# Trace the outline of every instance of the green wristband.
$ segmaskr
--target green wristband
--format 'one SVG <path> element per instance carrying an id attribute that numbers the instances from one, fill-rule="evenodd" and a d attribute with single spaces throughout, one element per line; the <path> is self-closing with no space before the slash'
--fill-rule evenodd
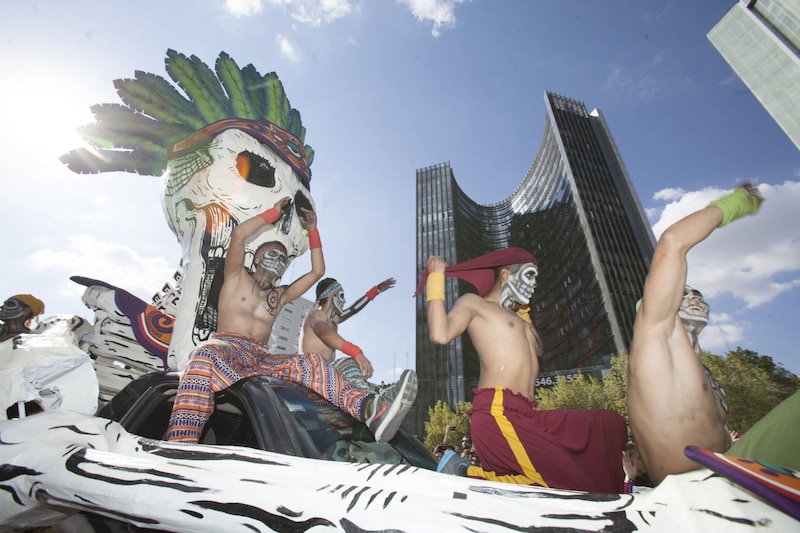
<path id="1" fill-rule="evenodd" d="M 745 188 L 739 188 L 729 194 L 709 203 L 708 206 L 715 206 L 722 210 L 723 216 L 723 221 L 718 227 L 723 227 L 732 221 L 747 215 L 754 214 L 759 208 L 763 200 L 761 197 L 751 194 Z"/>

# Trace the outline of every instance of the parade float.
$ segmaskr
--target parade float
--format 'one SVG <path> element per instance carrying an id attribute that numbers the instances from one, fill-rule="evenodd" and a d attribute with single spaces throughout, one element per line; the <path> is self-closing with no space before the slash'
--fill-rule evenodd
<path id="1" fill-rule="evenodd" d="M 0 343 L 4 376 L 0 430 L 0 529 L 33 529 L 69 523 L 73 530 L 89 527 L 82 519 L 87 513 L 155 531 L 310 531 L 335 529 L 345 531 L 557 531 L 669 531 L 683 529 L 702 531 L 797 530 L 797 515 L 707 468 L 669 478 L 655 489 L 635 494 L 595 494 L 502 484 L 447 475 L 404 464 L 347 463 L 299 457 L 243 447 L 173 444 L 133 434 L 116 422 L 96 416 L 98 408 L 137 377 L 157 371 L 184 369 L 190 349 L 214 333 L 223 262 L 233 227 L 289 195 L 295 210 L 248 243 L 247 259 L 250 263 L 261 245 L 278 241 L 287 249 L 290 261 L 307 251 L 308 241 L 298 220 L 298 208 L 315 209 L 310 192 L 312 149 L 307 146 L 299 112 L 291 107 L 277 74 L 261 75 L 252 64 L 241 69 L 227 53 L 219 54 L 213 69 L 199 59 L 168 50 L 165 65 L 170 79 L 137 70 L 133 78 L 114 82 L 122 103 L 92 106 L 96 122 L 78 130 L 90 146 L 67 153 L 61 160 L 76 173 L 124 171 L 161 178 L 166 222 L 181 244 L 180 269 L 151 303 L 103 281 L 74 276 L 73 281 L 86 287 L 82 300 L 94 314 L 94 323 L 78 317 L 58 316 L 43 320 L 33 331 Z"/>

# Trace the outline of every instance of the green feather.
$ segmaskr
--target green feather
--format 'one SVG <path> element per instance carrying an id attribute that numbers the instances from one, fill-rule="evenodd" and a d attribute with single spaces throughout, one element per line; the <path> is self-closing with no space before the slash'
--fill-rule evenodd
<path id="1" fill-rule="evenodd" d="M 253 108 L 254 118 L 259 119 L 266 119 L 266 104 L 265 93 L 262 89 L 263 80 L 261 75 L 252 64 L 249 64 L 242 69 L 242 76 L 245 90 Z"/>
<path id="2" fill-rule="evenodd" d="M 288 131 L 300 139 L 303 140 L 301 137 L 303 127 L 299 111 L 295 109 L 291 108 L 288 113 L 288 119 L 286 129 Z"/>
<path id="3" fill-rule="evenodd" d="M 137 110 L 159 120 L 182 123 L 197 129 L 206 124 L 196 115 L 193 104 L 188 100 L 174 87 L 162 77 L 136 70 L 134 80 L 116 80 L 114 84 L 124 103 Z"/>
<path id="4" fill-rule="evenodd" d="M 215 114 L 215 121 L 224 119 L 233 116 L 232 111 L 231 104 L 218 78 L 213 70 L 195 55 L 191 55 L 190 61 L 206 95 L 207 104 Z"/>
<path id="5" fill-rule="evenodd" d="M 231 112 L 235 117 L 251 119 L 257 119 L 258 117 L 253 108 L 245 88 L 245 81 L 238 66 L 232 58 L 226 53 L 222 52 L 218 58 L 215 65 L 215 70 L 223 87 L 225 90 L 231 103 Z"/>
<path id="6" fill-rule="evenodd" d="M 96 123 L 79 127 L 77 130 L 82 137 L 90 144 L 95 147 L 108 150 L 117 149 L 138 150 L 144 153 L 149 153 L 155 156 L 166 156 L 167 151 L 164 145 L 156 143 L 151 140 L 138 135 L 121 131 L 115 131 L 105 127 L 101 124 Z"/>
<path id="7" fill-rule="evenodd" d="M 90 108 L 98 124 L 107 130 L 117 133 L 127 133 L 167 145 L 171 144 L 187 136 L 193 132 L 194 128 L 181 124 L 155 120 L 124 106 L 116 104 L 97 104 Z"/>
<path id="8" fill-rule="evenodd" d="M 168 57 L 165 61 L 166 68 L 171 77 L 181 88 L 185 92 L 189 99 L 193 104 L 196 112 L 202 117 L 206 124 L 210 124 L 219 120 L 215 107 L 209 102 L 209 93 L 206 87 L 203 86 L 204 81 L 197 73 L 192 63 L 185 55 L 178 53 L 173 50 L 167 50 Z"/>
<path id="9" fill-rule="evenodd" d="M 306 160 L 309 167 L 310 167 L 314 159 L 314 151 L 312 147 L 308 145 L 305 145 Z"/>
<path id="10" fill-rule="evenodd" d="M 288 101 L 285 96 L 284 88 L 274 71 L 264 75 L 264 85 L 263 90 L 265 94 L 267 106 L 266 107 L 266 119 L 280 127 L 285 129 L 288 116 Z"/>
<path id="11" fill-rule="evenodd" d="M 152 154 L 146 153 L 136 150 L 127 152 L 104 150 L 91 150 L 84 148 L 79 148 L 61 156 L 60 160 L 73 172 L 84 174 L 121 171 L 137 173 L 143 175 L 161 175 L 165 169 L 166 165 L 159 166 L 159 161 L 153 159 Z"/>

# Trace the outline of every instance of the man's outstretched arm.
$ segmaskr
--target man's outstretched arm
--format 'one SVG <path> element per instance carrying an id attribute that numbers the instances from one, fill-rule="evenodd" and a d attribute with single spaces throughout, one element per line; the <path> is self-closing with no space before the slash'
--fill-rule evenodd
<path id="1" fill-rule="evenodd" d="M 397 281 L 393 278 L 389 278 L 371 288 L 353 304 L 343 311 L 340 317 L 339 323 L 341 323 L 358 313 L 370 302 L 376 298 L 378 294 L 386 291 L 394 286 Z"/>
<path id="2" fill-rule="evenodd" d="M 686 258 L 688 251 L 706 238 L 718 227 L 722 227 L 731 221 L 746 215 L 755 213 L 763 200 L 758 194 L 758 189 L 748 183 L 741 185 L 733 192 L 711 203 L 706 207 L 689 215 L 668 227 L 661 236 L 655 250 L 651 267 L 645 284 L 640 318 L 651 324 L 660 323 L 671 324 L 680 306 L 687 277 L 688 268 Z"/>
<path id="3" fill-rule="evenodd" d="M 312 312 L 309 316 L 309 324 L 317 336 L 325 345 L 333 350 L 338 350 L 354 359 L 359 366 L 365 379 L 369 379 L 373 374 L 373 367 L 370 361 L 366 357 L 358 346 L 346 340 L 338 334 L 338 332 L 331 328 L 325 316 L 321 311 L 317 310 Z"/>

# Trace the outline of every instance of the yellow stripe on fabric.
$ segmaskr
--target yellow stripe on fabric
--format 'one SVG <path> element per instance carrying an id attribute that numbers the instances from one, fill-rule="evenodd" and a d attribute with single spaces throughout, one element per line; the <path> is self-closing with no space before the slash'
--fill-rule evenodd
<path id="1" fill-rule="evenodd" d="M 531 479 L 523 475 L 516 475 L 512 474 L 506 475 L 498 475 L 494 472 L 485 470 L 482 467 L 470 465 L 467 470 L 467 477 L 514 484 L 527 485 L 537 484 L 539 482 Z"/>
<path id="2" fill-rule="evenodd" d="M 504 415 L 503 400 L 503 393 L 504 389 L 496 386 L 491 408 L 491 414 L 495 420 L 504 438 L 510 447 L 514 456 L 522 470 L 522 475 L 534 483 L 545 487 L 549 486 L 534 467 L 515 430 L 512 424 Z"/>

